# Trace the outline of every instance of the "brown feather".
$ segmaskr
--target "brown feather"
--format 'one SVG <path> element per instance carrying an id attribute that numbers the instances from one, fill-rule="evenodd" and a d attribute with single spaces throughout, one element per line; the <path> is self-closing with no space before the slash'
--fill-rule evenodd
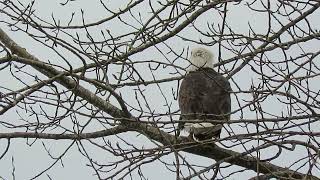
<path id="1" fill-rule="evenodd" d="M 211 68 L 202 68 L 196 71 L 192 71 L 188 73 L 182 82 L 180 87 L 178 100 L 180 109 L 182 114 L 180 118 L 182 120 L 208 120 L 209 123 L 211 119 L 212 120 L 219 120 L 228 121 L 230 117 L 231 106 L 230 91 L 232 91 L 229 83 L 227 79 L 217 72 Z M 195 137 L 199 136 L 199 139 L 206 139 L 220 136 L 221 129 L 218 131 L 212 132 L 208 129 L 207 130 L 199 131 L 191 130 L 190 134 L 191 133 L 195 133 Z M 179 123 L 179 128 L 184 128 L 184 122 Z M 217 123 L 212 123 L 213 125 L 217 125 Z"/>

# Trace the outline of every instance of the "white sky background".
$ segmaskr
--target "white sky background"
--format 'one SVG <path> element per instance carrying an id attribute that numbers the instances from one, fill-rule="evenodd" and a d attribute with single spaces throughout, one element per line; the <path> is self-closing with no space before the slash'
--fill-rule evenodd
<path id="1" fill-rule="evenodd" d="M 25 139 L 14 139 L 11 143 L 10 150 L 0 162 L 0 177 L 6 179 L 12 179 L 11 172 L 15 169 L 16 179 L 28 179 L 50 166 L 53 161 L 44 149 L 42 145 L 43 142 L 53 155 L 59 156 L 72 142 L 67 140 L 37 140 L 30 148 L 27 144 Z M 75 22 L 81 22 L 81 13 L 80 9 L 83 9 L 86 23 L 93 22 L 104 18 L 109 15 L 101 6 L 98 0 L 89 1 L 81 0 L 70 3 L 66 6 L 60 6 L 61 1 L 35 1 L 36 14 L 43 19 L 52 22 L 51 15 L 60 20 L 62 25 L 66 24 L 71 16 L 72 12 L 75 12 Z M 38 179 L 48 179 L 45 174 L 49 174 L 52 179 L 64 179 L 72 177 L 74 179 L 96 179 L 91 175 L 95 172 L 88 167 L 84 166 L 89 162 L 78 151 L 77 146 L 73 146 L 63 158 L 63 167 L 60 162 Z M 227 21 L 234 31 L 240 34 L 246 34 L 249 32 L 248 21 L 256 32 L 263 34 L 266 32 L 266 27 L 267 20 L 265 15 L 254 13 L 247 8 L 243 5 L 233 7 L 229 6 Z M 64 61 L 49 49 L 43 47 L 43 45 L 27 37 L 24 33 L 10 31 L 3 22 L 0 25 L 10 36 L 15 41 L 29 52 L 44 61 L 50 60 L 50 62 L 60 65 L 66 68 L 68 67 Z M 160 162 L 154 162 L 143 166 L 143 173 L 150 179 L 175 179 L 175 174 L 169 172 Z M 145 90 L 145 96 L 152 102 L 149 107 L 159 113 L 165 113 L 169 110 L 164 105 L 164 99 L 158 95 L 160 92 L 155 85 L 145 87 L 141 86 Z M 93 28 L 89 28 L 92 36 L 97 40 L 101 39 L 100 30 L 109 29 L 114 36 L 133 31 L 119 22 L 113 21 Z M 242 86 L 245 90 L 249 90 L 252 81 L 256 86 L 259 81 L 257 76 L 253 74 L 248 66 L 238 73 L 233 80 Z M 137 61 L 146 60 L 153 60 L 166 62 L 166 59 L 153 47 L 129 58 Z M 214 22 L 221 23 L 221 19 L 213 9 L 199 17 L 194 24 L 202 30 L 206 29 L 206 22 Z M 96 148 L 92 149 L 92 145 L 85 141 L 82 141 L 87 149 L 91 156 L 103 163 L 112 161 L 114 157 Z M 186 42 L 176 37 L 166 40 L 168 45 L 174 49 L 177 53 L 181 53 L 185 49 L 194 47 L 199 45 L 191 42 Z M 172 88 L 176 90 L 176 82 L 172 83 L 163 83 L 161 87 L 172 106 L 171 110 L 174 111 L 178 110 L 178 106 L 171 93 Z M 153 144 L 146 144 L 147 139 L 141 136 L 136 137 L 137 133 L 126 133 L 119 136 L 126 139 L 138 146 L 153 147 Z M 8 76 L 9 71 L 0 71 L 0 85 L 14 89 L 22 86 Z M 273 163 L 280 165 L 286 164 L 286 161 L 295 160 L 297 156 L 306 153 L 306 149 L 298 148 L 293 152 L 289 152 L 288 156 L 277 159 Z M 279 104 L 275 104 L 271 99 L 266 101 L 264 107 L 266 111 L 276 114 L 280 114 L 286 106 Z M 214 160 L 183 153 L 193 163 L 204 165 L 210 165 Z M 120 91 L 125 100 L 129 103 L 136 106 L 134 92 L 129 88 L 123 88 Z M 318 51 L 320 45 L 319 41 L 311 41 L 307 43 L 301 43 L 305 50 L 312 52 Z M 190 28 L 187 28 L 178 35 L 198 40 L 202 37 Z M 1 117 L 0 121 L 16 121 L 20 118 L 13 109 L 10 112 Z M 313 29 L 320 29 L 320 23 L 317 19 L 320 15 L 319 10 L 308 18 L 312 23 Z M 78 66 L 82 66 L 81 62 L 73 55 L 62 50 L 69 63 Z M 174 69 L 158 69 L 155 75 L 158 79 L 170 76 L 169 72 L 174 72 Z M 151 72 L 145 71 L 145 66 L 138 67 L 136 67 L 146 80 L 152 80 Z M 268 57 L 274 60 L 283 58 L 281 52 L 273 51 L 268 53 Z M 119 1 L 108 1 L 108 7 L 115 10 L 121 7 Z M 292 46 L 289 51 L 290 55 L 294 56 L 303 52 L 297 47 Z M 150 9 L 146 9 L 140 5 L 142 18 L 151 16 Z M 316 85 L 311 85 L 316 90 L 320 90 L 319 77 L 309 80 Z M 230 51 L 225 50 L 222 55 L 222 59 L 227 59 L 234 56 Z M 87 131 L 99 130 L 104 128 L 98 124 L 92 124 Z M 181 59 L 177 61 L 177 65 L 187 66 L 187 61 Z M 172 154 L 161 159 L 170 162 L 174 161 Z M 162 43 L 156 46 L 161 49 L 165 53 L 169 51 Z M 6 144 L 6 140 L 0 140 L 0 153 Z M 246 118 L 256 118 L 254 113 L 246 112 Z M 125 16 L 122 18 L 133 24 L 138 25 L 135 21 Z M 208 48 L 218 55 L 217 45 Z M 169 53 L 166 57 L 172 61 L 176 56 Z M 240 127 L 233 126 L 238 132 L 245 133 Z M 273 28 L 276 31 L 281 27 L 275 22 Z M 233 96 L 233 109 L 239 108 L 238 107 Z M 115 137 L 109 137 L 109 141 L 121 141 Z M 233 118 L 238 119 L 240 114 L 234 114 Z M 232 148 L 239 151 L 244 150 L 240 147 Z M 262 156 L 268 157 L 269 152 L 265 152 Z M 251 96 L 242 96 L 241 99 L 247 99 Z M 187 57 L 187 53 L 185 51 L 182 56 Z M 0 14 L 0 19 L 7 18 Z M 86 35 L 83 30 L 79 35 Z M 265 72 L 269 72 L 272 70 L 266 68 Z M 11 163 L 14 157 L 14 168 Z M 232 172 L 236 167 L 227 170 Z M 229 178 L 240 178 L 238 173 L 237 176 Z M 31 1 L 20 1 L 23 3 L 28 3 Z M 227 135 L 224 131 L 222 137 Z M 282 22 L 287 24 L 287 19 Z M 24 113 L 20 108 L 19 112 Z M 132 178 L 137 179 L 137 175 Z M 33 139 L 28 140 L 32 143 Z M 132 13 L 138 14 L 138 11 Z M 67 125 L 69 122 L 63 122 Z M 251 171 L 250 175 L 254 175 Z M 320 175 L 319 171 L 316 175 Z"/>

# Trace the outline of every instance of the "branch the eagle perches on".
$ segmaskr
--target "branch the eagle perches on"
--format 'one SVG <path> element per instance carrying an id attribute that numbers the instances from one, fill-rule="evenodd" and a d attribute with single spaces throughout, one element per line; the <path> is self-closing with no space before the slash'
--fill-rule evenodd
<path id="1" fill-rule="evenodd" d="M 69 77 L 68 76 L 73 72 L 63 72 L 59 71 L 30 54 L 26 50 L 17 44 L 0 28 L 0 40 L 5 48 L 6 48 L 12 52 L 8 57 L 0 59 L 0 64 L 11 61 L 15 61 L 32 67 L 49 78 L 51 82 L 55 81 L 96 107 L 107 113 L 121 122 L 121 118 L 126 120 L 116 127 L 100 131 L 90 133 L 72 134 L 59 134 L 37 133 L 26 132 L 0 133 L 0 139 L 30 138 L 45 139 L 61 139 L 78 140 L 80 141 L 86 139 L 104 137 L 113 135 L 124 132 L 133 131 L 140 133 L 154 140 L 163 144 L 163 148 L 170 148 L 172 152 L 182 151 L 209 158 L 213 159 L 217 162 L 211 166 L 213 167 L 225 162 L 243 167 L 272 177 L 304 179 L 319 179 L 317 177 L 301 173 L 285 168 L 280 167 L 271 163 L 264 161 L 260 161 L 251 155 L 250 154 L 260 149 L 265 148 L 265 146 L 260 146 L 242 153 L 237 152 L 219 147 L 210 140 L 199 143 L 184 137 L 177 137 L 145 123 L 141 123 L 127 111 L 124 104 L 122 104 L 120 109 L 96 95 L 87 89 L 78 84 L 76 81 Z M 109 88 L 108 90 L 112 95 L 116 96 L 118 95 Z M 287 141 L 286 144 L 295 143 L 292 141 Z M 119 97 L 118 101 L 121 105 L 121 98 Z"/>

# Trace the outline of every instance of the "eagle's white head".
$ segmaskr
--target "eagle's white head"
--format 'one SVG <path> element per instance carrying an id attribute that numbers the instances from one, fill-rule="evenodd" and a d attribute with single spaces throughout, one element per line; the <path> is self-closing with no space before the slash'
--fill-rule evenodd
<path id="1" fill-rule="evenodd" d="M 205 67 L 209 68 L 213 68 L 214 60 L 214 54 L 208 50 L 204 48 L 200 47 L 192 49 L 191 54 L 190 61 L 191 65 L 189 66 L 187 70 L 188 72 L 193 71 L 195 71 L 199 69 L 200 68 L 205 68 Z"/>

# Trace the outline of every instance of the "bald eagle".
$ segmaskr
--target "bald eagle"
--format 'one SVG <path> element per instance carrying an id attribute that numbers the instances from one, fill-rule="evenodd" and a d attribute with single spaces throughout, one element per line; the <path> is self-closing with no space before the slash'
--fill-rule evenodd
<path id="1" fill-rule="evenodd" d="M 214 57 L 213 53 L 204 48 L 196 48 L 191 51 L 190 60 L 191 64 L 187 70 L 187 73 L 181 84 L 179 91 L 178 101 L 181 112 L 180 120 L 186 121 L 179 123 L 178 128 L 186 130 L 194 140 L 203 140 L 215 138 L 219 138 L 222 127 L 222 122 L 218 123 L 213 121 L 228 121 L 230 118 L 231 105 L 230 92 L 232 90 L 227 79 L 213 69 Z M 188 123 L 187 120 L 192 120 L 193 122 Z M 194 121 L 207 121 L 197 123 Z"/>

